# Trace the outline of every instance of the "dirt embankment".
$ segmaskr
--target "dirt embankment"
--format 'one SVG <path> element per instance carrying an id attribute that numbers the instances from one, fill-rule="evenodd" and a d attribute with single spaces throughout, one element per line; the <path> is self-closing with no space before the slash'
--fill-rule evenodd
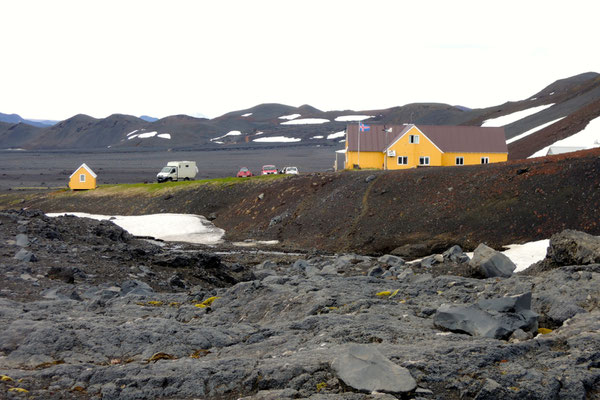
<path id="1" fill-rule="evenodd" d="M 224 184 L 181 185 L 151 192 L 143 189 L 119 190 L 101 189 L 85 193 L 38 194 L 19 200 L 19 194 L 0 197 L 0 208 L 38 208 L 46 212 L 71 211 L 131 215 L 163 212 L 194 213 L 213 217 L 216 225 L 225 229 L 229 240 L 262 239 L 278 239 L 283 247 L 289 249 L 316 249 L 334 252 L 351 251 L 366 254 L 393 252 L 406 256 L 443 250 L 455 243 L 472 250 L 480 241 L 497 248 L 507 244 L 541 239 L 567 228 L 600 235 L 600 148 L 573 154 L 481 166 L 431 168 L 397 172 L 375 171 L 356 171 L 308 174 L 272 181 L 250 180 L 238 183 Z"/>

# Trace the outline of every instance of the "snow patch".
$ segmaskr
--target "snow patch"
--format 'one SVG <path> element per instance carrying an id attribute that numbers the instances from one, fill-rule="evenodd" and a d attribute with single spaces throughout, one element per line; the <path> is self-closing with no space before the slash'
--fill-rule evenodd
<path id="1" fill-rule="evenodd" d="M 148 138 L 153 137 L 157 135 L 157 132 L 155 131 L 151 131 L 153 132 L 148 132 L 142 133 L 138 135 L 137 134 L 138 138 Z"/>
<path id="2" fill-rule="evenodd" d="M 588 123 L 588 125 L 581 131 L 569 137 L 553 143 L 547 146 L 527 158 L 541 157 L 546 155 L 550 147 L 560 146 L 561 147 L 589 148 L 598 147 L 600 144 L 600 117 L 596 117 Z"/>
<path id="3" fill-rule="evenodd" d="M 518 272 L 524 270 L 533 264 L 544 259 L 546 255 L 549 244 L 549 239 L 546 239 L 522 244 L 514 244 L 506 246 L 508 249 L 501 252 L 514 262 L 517 267 L 514 272 Z"/>
<path id="4" fill-rule="evenodd" d="M 171 134 L 167 133 L 161 133 L 163 134 L 158 134 L 157 137 L 165 139 L 171 139 Z"/>
<path id="5" fill-rule="evenodd" d="M 534 107 L 507 115 L 487 120 L 482 123 L 481 127 L 500 127 L 505 126 L 519 120 L 542 111 L 554 105 L 555 103 L 551 104 Z"/>
<path id="6" fill-rule="evenodd" d="M 320 124 L 329 122 L 331 121 L 327 119 L 317 118 L 306 118 L 304 119 L 297 119 L 281 123 L 281 125 L 297 125 L 316 124 Z"/>
<path id="7" fill-rule="evenodd" d="M 335 118 L 335 121 L 341 122 L 354 121 L 361 121 L 366 119 L 373 118 L 373 116 L 363 115 L 347 115 L 345 116 L 339 116 Z"/>
<path id="8" fill-rule="evenodd" d="M 330 139 L 335 139 L 347 136 L 345 131 L 341 131 L 339 132 L 338 132 L 331 134 L 327 136 L 327 139 L 332 140 Z"/>
<path id="9" fill-rule="evenodd" d="M 109 216 L 76 212 L 70 213 L 52 213 L 46 214 L 50 217 L 55 217 L 67 215 L 71 215 L 99 220 L 110 220 L 114 223 L 135 236 L 149 236 L 168 241 L 177 241 L 208 245 L 221 243 L 225 232 L 224 230 L 216 227 L 203 216 L 190 214 L 172 214 L 170 213 L 135 216 Z"/>
<path id="10" fill-rule="evenodd" d="M 513 244 L 505 246 L 508 249 L 500 252 L 507 256 L 516 266 L 515 273 L 526 269 L 533 264 L 544 259 L 546 257 L 547 249 L 549 245 L 549 239 L 530 242 L 523 244 Z M 472 260 L 474 252 L 466 252 L 465 254 L 469 256 Z"/>
<path id="11" fill-rule="evenodd" d="M 507 144 L 514 142 L 536 132 L 561 120 L 566 117 L 563 117 L 559 118 L 541 125 L 527 131 L 506 141 Z"/>
<path id="12" fill-rule="evenodd" d="M 311 137 L 311 139 L 322 139 L 325 137 L 321 135 L 319 135 Z"/>
<path id="13" fill-rule="evenodd" d="M 126 134 L 126 136 L 129 136 L 133 134 L 139 130 L 136 130 L 138 129 L 134 130 Z"/>
<path id="14" fill-rule="evenodd" d="M 210 141 L 218 141 L 218 140 L 228 136 L 237 136 L 242 135 L 241 131 L 235 130 L 233 130 L 229 132 L 225 134 L 225 135 L 210 139 Z"/>
<path id="15" fill-rule="evenodd" d="M 302 140 L 299 138 L 290 138 L 282 136 L 275 136 L 273 137 L 266 137 L 255 139 L 254 138 L 253 142 L 298 142 Z"/>
<path id="16" fill-rule="evenodd" d="M 279 119 L 292 120 L 297 118 L 301 116 L 300 114 L 292 114 L 290 115 L 280 116 Z"/>
<path id="17" fill-rule="evenodd" d="M 248 117 L 252 115 L 254 113 L 251 112 L 249 113 L 247 113 L 240 116 L 244 117 Z"/>
<path id="18" fill-rule="evenodd" d="M 260 131 L 254 134 L 256 135 L 260 135 L 264 134 L 264 132 Z"/>

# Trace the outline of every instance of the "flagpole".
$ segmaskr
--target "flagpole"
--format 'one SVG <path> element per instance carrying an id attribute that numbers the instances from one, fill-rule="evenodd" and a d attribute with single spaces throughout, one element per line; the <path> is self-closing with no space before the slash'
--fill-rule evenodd
<path id="1" fill-rule="evenodd" d="M 359 170 L 360 168 L 360 122 L 359 122 L 357 127 L 358 141 L 358 150 L 357 163 Z"/>

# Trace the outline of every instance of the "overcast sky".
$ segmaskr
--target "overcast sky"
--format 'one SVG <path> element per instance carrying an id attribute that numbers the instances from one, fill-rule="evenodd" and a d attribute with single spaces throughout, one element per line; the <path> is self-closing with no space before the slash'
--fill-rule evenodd
<path id="1" fill-rule="evenodd" d="M 526 98 L 556 80 L 589 71 L 600 72 L 597 21 L 600 9 L 600 1 L 556 1 L 518 0 L 491 1 L 311 0 L 111 1 L 20 0 L 0 2 L 2 46 L 0 112 L 21 114 L 24 118 L 65 119 L 81 112 L 99 118 L 115 113 L 161 117 L 176 114 L 201 114 L 211 117 L 269 102 L 299 106 L 306 103 L 323 110 L 364 110 L 393 107 L 415 102 L 439 102 L 478 108 Z"/>

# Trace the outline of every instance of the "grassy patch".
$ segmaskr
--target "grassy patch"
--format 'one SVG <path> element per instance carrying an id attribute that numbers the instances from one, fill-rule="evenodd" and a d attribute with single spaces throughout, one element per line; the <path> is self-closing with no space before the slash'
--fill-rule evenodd
<path id="1" fill-rule="evenodd" d="M 249 184 L 287 178 L 291 175 L 281 175 L 271 175 L 257 176 L 249 178 L 243 178 L 231 177 L 174 182 L 154 183 L 113 184 L 100 185 L 96 190 L 91 191 L 79 192 L 93 195 L 94 193 L 101 194 L 126 192 L 137 193 L 144 192 L 151 193 L 163 191 L 175 191 L 195 188 L 206 185 L 221 186 L 229 186 L 237 184 Z"/>

